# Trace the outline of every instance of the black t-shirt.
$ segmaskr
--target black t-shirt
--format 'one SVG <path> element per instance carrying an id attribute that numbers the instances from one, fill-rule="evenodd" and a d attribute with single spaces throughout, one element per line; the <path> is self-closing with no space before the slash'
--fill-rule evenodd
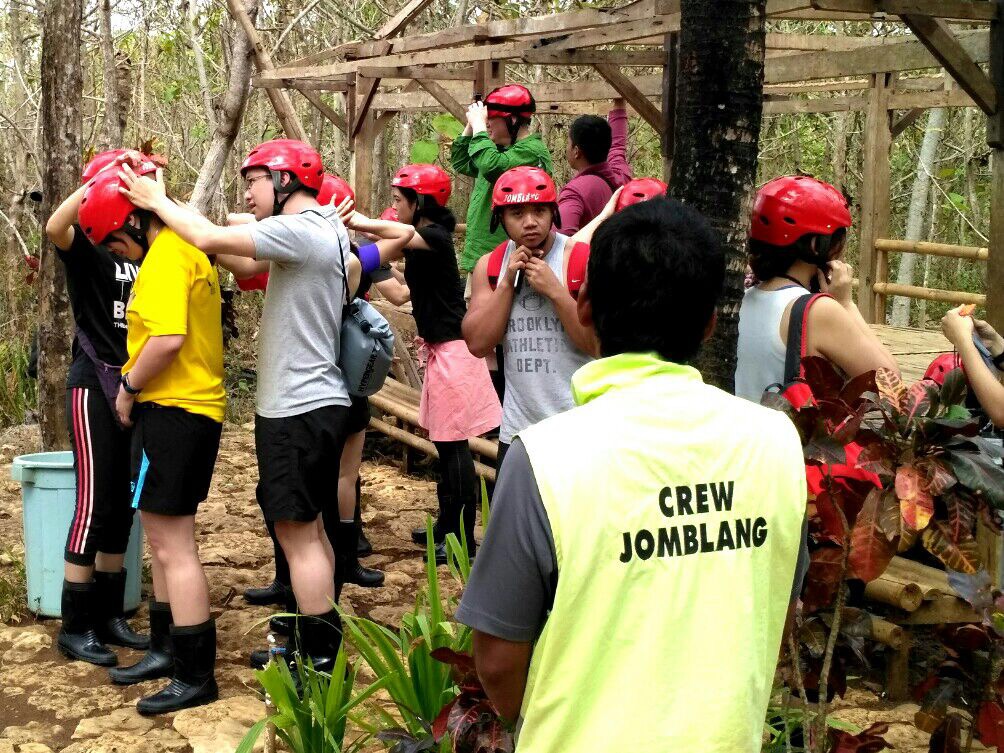
<path id="1" fill-rule="evenodd" d="M 463 292 L 463 284 L 459 275 L 452 234 L 439 225 L 429 225 L 416 231 L 429 246 L 429 250 L 405 250 L 406 264 L 404 274 L 411 293 L 412 308 L 419 336 L 431 344 L 462 339 L 461 324 L 466 311 Z"/>
<path id="2" fill-rule="evenodd" d="M 57 248 L 57 254 L 65 265 L 69 300 L 77 328 L 86 332 L 99 359 L 113 365 L 123 365 L 128 359 L 126 343 L 127 328 L 126 307 L 139 266 L 135 263 L 115 255 L 102 246 L 95 247 L 88 240 L 80 228 L 76 226 L 70 250 L 64 251 Z M 101 388 L 92 363 L 74 336 L 72 347 L 72 362 L 68 373 L 67 387 Z"/>

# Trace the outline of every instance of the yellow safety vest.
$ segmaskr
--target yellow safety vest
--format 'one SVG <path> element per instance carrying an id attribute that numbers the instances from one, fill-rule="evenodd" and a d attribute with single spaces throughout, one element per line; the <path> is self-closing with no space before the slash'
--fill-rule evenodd
<path id="1" fill-rule="evenodd" d="M 802 446 L 788 417 L 704 384 L 697 370 L 662 360 L 653 354 L 625 354 L 596 361 L 577 370 L 572 383 L 578 407 L 521 432 L 552 530 L 559 574 L 553 608 L 533 652 L 523 706 L 517 753 L 552 753 L 606 749 L 630 752 L 730 753 L 759 752 L 765 712 L 771 688 L 800 545 L 806 495 Z"/>

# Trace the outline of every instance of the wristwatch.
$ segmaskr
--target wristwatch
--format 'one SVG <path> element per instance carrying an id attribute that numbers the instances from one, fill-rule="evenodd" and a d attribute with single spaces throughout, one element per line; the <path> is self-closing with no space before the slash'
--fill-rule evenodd
<path id="1" fill-rule="evenodd" d="M 120 380 L 121 384 L 126 392 L 131 395 L 138 395 L 141 391 L 141 389 L 136 389 L 132 387 L 129 383 L 128 378 L 128 374 L 123 374 Z"/>

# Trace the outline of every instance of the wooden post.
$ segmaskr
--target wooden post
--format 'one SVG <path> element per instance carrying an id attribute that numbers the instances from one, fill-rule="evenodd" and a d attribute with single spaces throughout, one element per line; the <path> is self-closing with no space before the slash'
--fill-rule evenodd
<path id="1" fill-rule="evenodd" d="M 665 35 L 664 47 L 666 56 L 663 68 L 662 101 L 662 114 L 664 125 L 661 142 L 664 165 L 664 182 L 670 184 L 672 176 L 673 156 L 675 144 L 676 96 L 676 87 L 679 50 L 679 32 L 671 32 Z"/>
<path id="2" fill-rule="evenodd" d="M 895 75 L 890 73 L 880 73 L 872 76 L 866 119 L 863 152 L 863 176 L 861 197 L 859 277 L 861 281 L 858 306 L 865 320 L 872 323 L 885 323 L 885 295 L 875 295 L 873 287 L 875 282 L 886 282 L 888 267 L 886 255 L 875 248 L 875 239 L 886 237 L 890 204 L 890 149 L 892 141 L 892 114 L 887 106 Z"/>
<path id="3" fill-rule="evenodd" d="M 358 133 L 352 140 L 354 146 L 350 172 L 350 181 L 355 191 L 357 207 L 365 214 L 372 214 L 375 210 L 373 188 L 373 160 L 375 140 L 377 135 L 376 128 L 375 114 L 370 111 L 361 116 L 362 121 L 358 128 L 352 127 Z"/>
<path id="4" fill-rule="evenodd" d="M 887 652 L 887 680 L 886 684 L 887 694 L 890 701 L 903 701 L 908 699 L 910 695 L 909 678 L 909 661 L 912 642 L 912 631 L 907 627 L 903 632 L 902 641 L 897 649 Z"/>

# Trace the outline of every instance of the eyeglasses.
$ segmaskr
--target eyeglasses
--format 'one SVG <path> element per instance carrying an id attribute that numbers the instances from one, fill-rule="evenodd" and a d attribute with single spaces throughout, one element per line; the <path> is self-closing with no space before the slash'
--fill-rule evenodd
<path id="1" fill-rule="evenodd" d="M 259 175 L 245 180 L 245 186 L 246 190 L 250 190 L 254 183 L 258 180 L 271 177 L 268 173 L 263 175 Z"/>

